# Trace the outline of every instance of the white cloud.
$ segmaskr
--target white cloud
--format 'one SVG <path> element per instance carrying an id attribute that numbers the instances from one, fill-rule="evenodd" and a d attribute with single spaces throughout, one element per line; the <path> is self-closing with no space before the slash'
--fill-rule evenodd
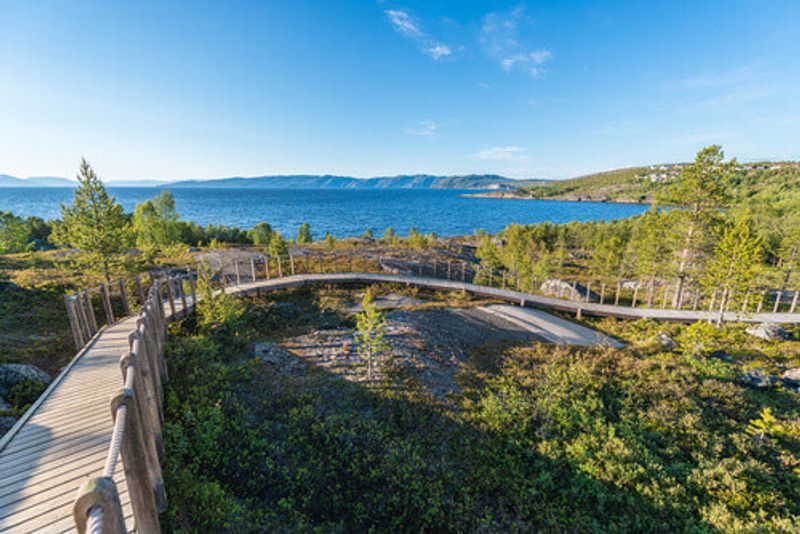
<path id="1" fill-rule="evenodd" d="M 452 54 L 452 49 L 448 46 L 437 42 L 432 46 L 426 49 L 426 53 L 431 56 L 434 60 L 438 60 L 443 57 L 448 56 Z"/>
<path id="2" fill-rule="evenodd" d="M 498 63 L 501 69 L 506 72 L 517 70 L 527 73 L 536 79 L 546 71 L 540 66 L 553 58 L 552 52 L 543 48 L 531 49 L 520 41 L 519 34 L 519 24 L 529 21 L 522 7 L 518 7 L 506 13 L 489 13 L 483 19 L 479 36 L 479 42 L 487 56 Z"/>
<path id="3" fill-rule="evenodd" d="M 398 10 L 386 10 L 385 13 L 395 30 L 404 35 L 412 37 L 417 37 L 422 35 L 422 33 L 417 25 L 406 12 Z"/>
<path id="4" fill-rule="evenodd" d="M 422 52 L 437 61 L 452 55 L 453 51 L 452 47 L 435 39 L 422 30 L 418 22 L 411 17 L 407 12 L 400 10 L 386 10 L 385 13 L 390 23 L 397 33 L 415 42 Z"/>
<path id="5" fill-rule="evenodd" d="M 468 159 L 484 161 L 527 162 L 529 159 L 524 148 L 517 146 L 503 146 L 499 147 L 493 147 L 482 149 L 467 156 Z"/>
<path id="6" fill-rule="evenodd" d="M 430 138 L 435 136 L 441 125 L 438 123 L 430 119 L 426 119 L 419 122 L 418 126 L 413 128 L 409 128 L 405 130 L 406 134 L 422 137 Z"/>

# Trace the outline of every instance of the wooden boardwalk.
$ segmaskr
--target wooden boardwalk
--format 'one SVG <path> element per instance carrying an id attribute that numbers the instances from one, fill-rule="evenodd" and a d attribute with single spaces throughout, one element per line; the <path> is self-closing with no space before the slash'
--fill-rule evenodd
<path id="1" fill-rule="evenodd" d="M 135 328 L 136 317 L 129 317 L 100 331 L 53 382 L 44 394 L 0 442 L 0 532 L 9 533 L 37 532 L 74 532 L 72 510 L 77 488 L 88 478 L 98 476 L 103 468 L 113 427 L 109 398 L 120 389 L 122 378 L 119 357 L 129 349 L 128 336 Z M 716 318 L 716 314 L 700 311 L 633 308 L 568 301 L 442 279 L 382 274 L 349 273 L 292 275 L 247 283 L 227 289 L 234 294 L 277 290 L 306 284 L 397 283 L 433 289 L 464 291 L 517 304 L 587 314 L 632 318 L 648 318 L 673 321 L 692 321 Z M 133 519 L 124 472 L 121 468 L 115 474 L 128 530 L 133 531 Z M 800 314 L 755 314 L 740 319 L 755 322 L 800 323 Z M 728 319 L 734 319 L 736 314 L 729 314 Z M 180 301 L 175 304 L 179 314 Z"/>

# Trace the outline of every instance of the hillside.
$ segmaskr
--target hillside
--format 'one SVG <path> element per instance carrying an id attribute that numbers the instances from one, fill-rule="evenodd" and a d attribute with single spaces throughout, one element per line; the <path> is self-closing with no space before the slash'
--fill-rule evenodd
<path id="1" fill-rule="evenodd" d="M 364 179 L 344 176 L 322 175 L 277 175 L 245 178 L 238 177 L 208 180 L 190 180 L 168 184 L 167 187 L 228 187 L 269 188 L 320 189 L 371 189 L 388 188 L 433 189 L 453 188 L 458 189 L 490 189 L 513 188 L 541 183 L 545 180 L 514 180 L 496 175 L 437 176 L 431 175 L 403 175 L 387 177 L 376 177 Z"/>
<path id="2" fill-rule="evenodd" d="M 580 201 L 619 202 L 652 203 L 659 192 L 675 179 L 685 165 L 679 163 L 617 169 L 564 180 L 546 182 L 503 192 L 483 194 L 479 195 L 500 198 L 517 198 L 554 199 Z M 743 164 L 731 184 L 732 192 L 737 199 L 749 198 L 753 201 L 794 190 L 800 186 L 800 162 L 781 162 L 779 163 L 753 163 Z"/>

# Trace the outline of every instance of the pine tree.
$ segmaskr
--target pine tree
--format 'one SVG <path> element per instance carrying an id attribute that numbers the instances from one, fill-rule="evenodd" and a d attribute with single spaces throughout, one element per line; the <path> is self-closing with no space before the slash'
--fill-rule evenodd
<path id="1" fill-rule="evenodd" d="M 678 179 L 660 199 L 666 203 L 681 206 L 680 215 L 680 222 L 675 228 L 675 239 L 678 247 L 677 270 L 679 285 L 674 298 L 674 306 L 681 301 L 686 278 L 697 274 L 713 243 L 715 229 L 720 219 L 720 209 L 726 205 L 730 199 L 727 189 L 737 165 L 736 160 L 725 161 L 723 149 L 717 145 L 712 145 L 699 151 L 693 164 L 683 169 Z"/>
<path id="2" fill-rule="evenodd" d="M 61 205 L 62 221 L 57 228 L 56 240 L 61 244 L 75 248 L 78 252 L 76 259 L 79 265 L 90 272 L 100 271 L 105 280 L 110 282 L 112 267 L 116 264 L 117 256 L 131 246 L 132 236 L 130 225 L 121 205 L 117 203 L 114 197 L 108 194 L 103 184 L 86 160 L 82 159 L 78 176 L 79 187 L 74 194 L 73 204 L 69 206 Z"/>
<path id="3" fill-rule="evenodd" d="M 373 298 L 370 290 L 367 290 L 362 300 L 363 311 L 357 315 L 357 331 L 355 336 L 358 343 L 357 352 L 367 361 L 367 374 L 368 380 L 372 380 L 374 360 L 389 349 L 389 344 L 385 339 L 385 333 L 386 321 L 385 314 L 379 311 L 373 302 Z"/>
<path id="4" fill-rule="evenodd" d="M 718 322 L 722 322 L 725 312 L 730 306 L 743 302 L 746 292 L 751 288 L 760 267 L 763 249 L 761 239 L 754 231 L 752 227 L 752 219 L 749 212 L 741 212 L 730 226 L 725 229 L 712 258 L 706 265 L 703 282 L 708 291 L 721 291 Z"/>
<path id="5" fill-rule="evenodd" d="M 289 247 L 286 240 L 279 231 L 275 231 L 269 245 L 269 254 L 273 261 L 274 265 L 278 266 L 278 262 L 281 262 L 281 266 L 283 266 L 284 258 L 289 252 Z"/>
<path id="6" fill-rule="evenodd" d="M 298 231 L 296 241 L 297 244 L 307 244 L 313 242 L 313 236 L 312 236 L 310 224 L 306 222 L 302 224 Z"/>
<path id="7" fill-rule="evenodd" d="M 325 239 L 326 246 L 331 249 L 335 248 L 336 244 L 336 240 L 332 235 L 330 232 L 326 232 Z"/>
<path id="8" fill-rule="evenodd" d="M 256 224 L 248 233 L 251 240 L 256 246 L 269 246 L 274 233 L 272 227 L 268 223 L 262 222 Z"/>

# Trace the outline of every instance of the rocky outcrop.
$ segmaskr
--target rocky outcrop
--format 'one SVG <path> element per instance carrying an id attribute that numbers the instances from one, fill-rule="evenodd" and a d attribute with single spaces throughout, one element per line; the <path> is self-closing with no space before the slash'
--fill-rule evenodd
<path id="1" fill-rule="evenodd" d="M 779 381 L 777 377 L 761 369 L 753 369 L 739 376 L 739 381 L 746 386 L 758 389 L 763 389 L 770 388 L 778 384 Z"/>
<path id="2" fill-rule="evenodd" d="M 586 287 L 580 284 L 575 284 L 573 288 L 573 283 L 558 279 L 546 279 L 540 286 L 539 291 L 545 295 L 575 301 L 586 301 L 588 292 L 589 298 L 589 302 L 599 302 L 599 296 L 593 291 L 590 292 Z"/>
<path id="3" fill-rule="evenodd" d="M 32 380 L 44 383 L 49 383 L 51 379 L 49 375 L 34 365 L 28 364 L 13 364 L 4 364 L 0 365 L 0 397 L 5 396 L 6 391 L 20 383 L 24 382 L 28 380 Z"/>
<path id="4" fill-rule="evenodd" d="M 795 390 L 800 392 L 800 368 L 792 368 L 787 370 L 782 374 L 782 378 L 783 384 L 787 387 Z"/>
<path id="5" fill-rule="evenodd" d="M 768 341 L 788 340 L 790 337 L 789 333 L 784 328 L 777 324 L 769 323 L 760 323 L 760 324 L 749 327 L 746 330 L 747 333 L 755 337 Z"/>

